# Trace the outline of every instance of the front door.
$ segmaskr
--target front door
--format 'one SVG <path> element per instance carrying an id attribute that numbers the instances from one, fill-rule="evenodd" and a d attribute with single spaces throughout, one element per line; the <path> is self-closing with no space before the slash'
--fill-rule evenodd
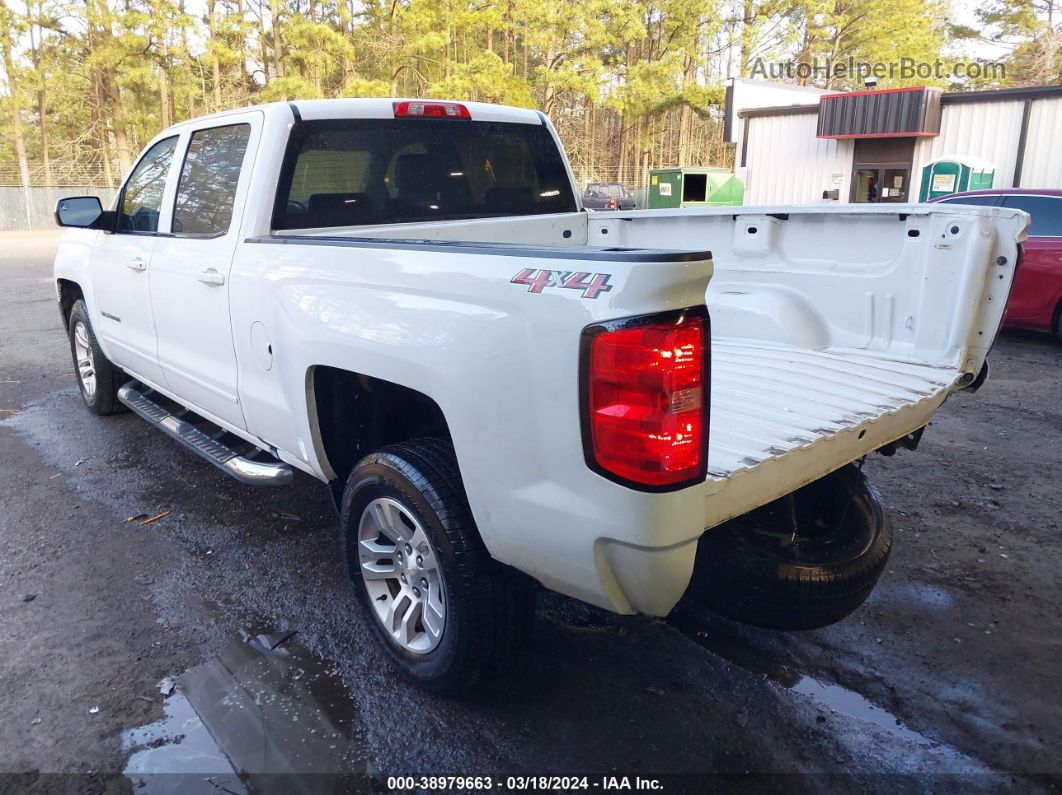
<path id="1" fill-rule="evenodd" d="M 237 367 L 229 310 L 229 273 L 237 242 L 252 156 L 260 133 L 261 113 L 252 112 L 226 118 L 223 126 L 216 121 L 191 128 L 182 139 L 183 160 L 178 177 L 169 236 L 158 239 L 152 258 L 151 296 L 158 339 L 158 356 L 168 387 L 175 396 L 197 408 L 210 419 L 220 420 L 242 430 L 246 427 L 237 387 Z"/>
<path id="2" fill-rule="evenodd" d="M 95 313 L 90 319 L 108 359 L 132 374 L 157 384 L 164 382 L 158 359 L 150 296 L 149 270 L 157 237 L 159 220 L 178 137 L 174 136 L 159 141 L 146 151 L 130 174 L 120 194 L 116 208 L 118 215 L 117 230 L 112 234 L 100 233 L 90 255 Z"/>
<path id="3" fill-rule="evenodd" d="M 854 164 L 850 200 L 855 203 L 872 202 L 910 202 L 910 178 L 915 138 L 911 137 L 893 138 L 878 138 L 856 139 L 854 151 Z"/>

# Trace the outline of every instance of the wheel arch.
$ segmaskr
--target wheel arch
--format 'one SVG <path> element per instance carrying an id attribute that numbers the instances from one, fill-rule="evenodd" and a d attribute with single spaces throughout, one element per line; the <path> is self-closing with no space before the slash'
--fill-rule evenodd
<path id="1" fill-rule="evenodd" d="M 84 299 L 84 292 L 78 283 L 70 279 L 59 278 L 56 282 L 60 311 L 65 329 L 69 324 L 70 313 L 76 301 Z"/>
<path id="2" fill-rule="evenodd" d="M 315 365 L 307 371 L 308 411 L 313 443 L 324 472 L 329 478 L 334 496 L 339 498 L 348 475 L 362 457 L 382 447 L 424 437 L 434 437 L 452 443 L 450 431 L 442 410 L 434 399 L 419 390 L 369 375 L 327 365 Z"/>

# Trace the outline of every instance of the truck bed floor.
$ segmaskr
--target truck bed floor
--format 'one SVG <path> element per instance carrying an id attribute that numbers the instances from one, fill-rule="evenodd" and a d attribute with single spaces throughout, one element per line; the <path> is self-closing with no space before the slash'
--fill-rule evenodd
<path id="1" fill-rule="evenodd" d="M 712 345 L 711 404 L 706 513 L 706 527 L 710 527 L 791 491 L 817 477 L 922 427 L 946 396 L 959 373 L 954 369 L 900 360 L 867 350 L 833 347 L 817 351 L 772 342 L 714 338 Z"/>
<path id="2" fill-rule="evenodd" d="M 912 404 L 938 396 L 952 384 L 957 374 L 953 369 L 895 360 L 862 350 L 837 348 L 810 350 L 774 343 L 713 340 L 709 469 L 712 476 L 721 478 L 741 469 L 757 466 L 764 460 L 803 447 L 874 418 L 884 418 Z"/>

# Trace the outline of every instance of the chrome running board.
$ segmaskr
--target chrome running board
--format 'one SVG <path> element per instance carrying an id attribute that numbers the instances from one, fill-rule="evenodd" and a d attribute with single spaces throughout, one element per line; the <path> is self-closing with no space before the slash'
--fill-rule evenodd
<path id="1" fill-rule="evenodd" d="M 137 382 L 133 381 L 122 386 L 118 392 L 118 400 L 135 413 L 240 482 L 251 485 L 268 486 L 283 486 L 293 483 L 293 471 L 291 466 L 278 460 L 270 454 L 221 429 Z M 204 424 L 217 430 L 215 434 L 208 434 L 201 429 Z M 236 445 L 250 449 L 242 454 L 236 449 Z M 258 455 L 269 460 L 254 460 Z M 196 424 L 183 418 L 194 418 Z M 166 408 L 164 404 L 169 404 L 174 408 Z"/>

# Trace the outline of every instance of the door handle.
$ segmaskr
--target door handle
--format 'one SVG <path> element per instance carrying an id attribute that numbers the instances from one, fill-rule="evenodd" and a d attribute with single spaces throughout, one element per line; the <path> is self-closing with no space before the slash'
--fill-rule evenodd
<path id="1" fill-rule="evenodd" d="M 212 286 L 220 286 L 225 284 L 225 276 L 213 268 L 209 268 L 200 272 L 196 278 L 203 283 Z"/>
<path id="2" fill-rule="evenodd" d="M 127 267 L 135 271 L 143 271 L 147 269 L 147 264 L 143 258 L 139 257 L 134 257 L 133 259 L 127 262 Z"/>

